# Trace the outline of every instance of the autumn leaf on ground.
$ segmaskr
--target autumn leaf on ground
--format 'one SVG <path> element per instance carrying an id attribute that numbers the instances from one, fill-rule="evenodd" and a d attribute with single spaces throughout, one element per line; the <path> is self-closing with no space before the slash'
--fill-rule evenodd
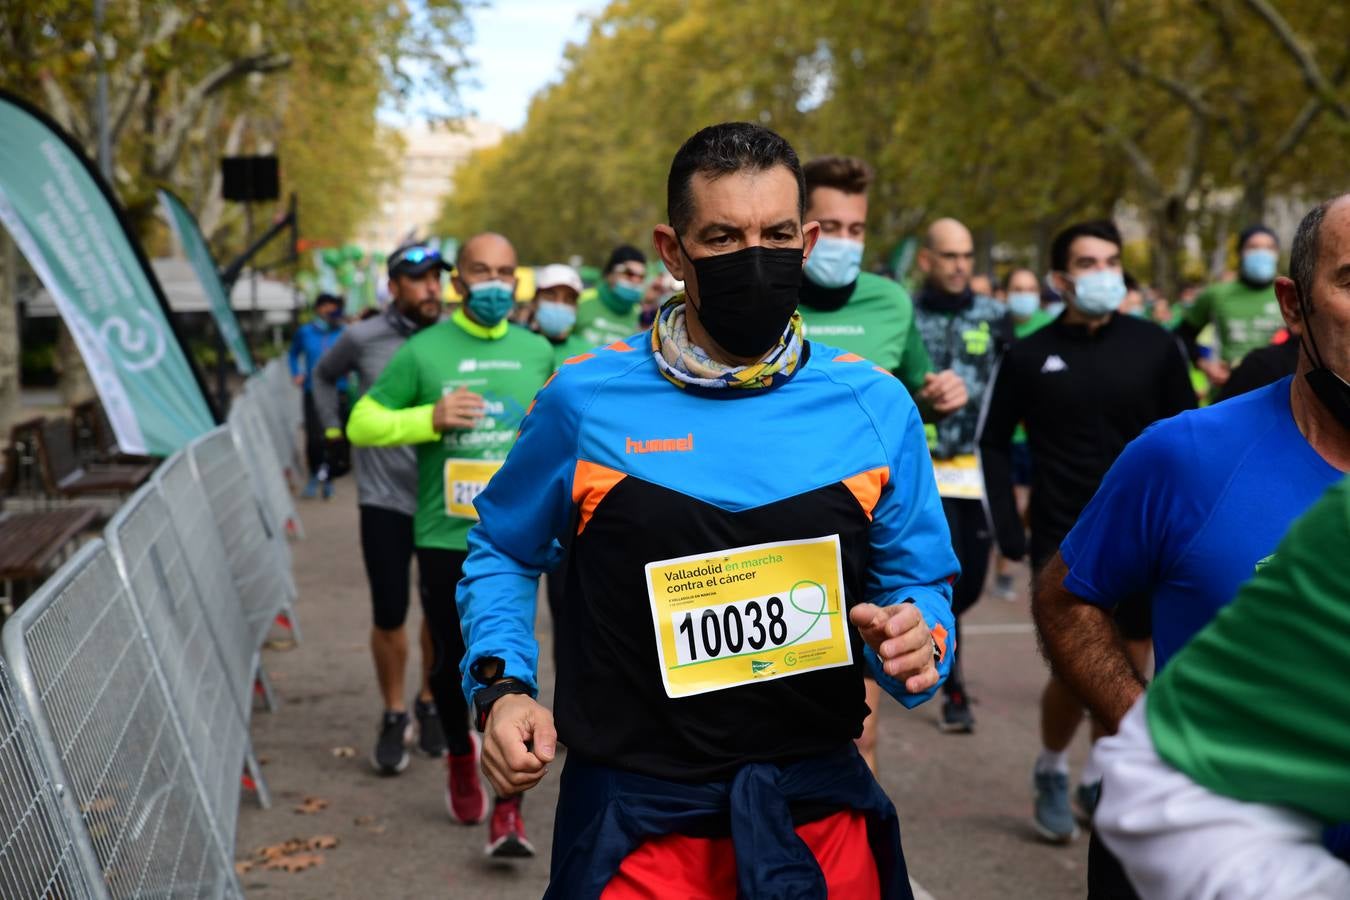
<path id="1" fill-rule="evenodd" d="M 280 857 L 296 853 L 307 848 L 307 842 L 298 838 L 293 838 L 279 844 L 269 845 L 258 849 L 254 854 L 257 860 L 265 862 Z"/>
<path id="2" fill-rule="evenodd" d="M 356 749 L 350 746 L 338 746 L 331 749 L 332 755 L 337 758 L 352 758 L 356 756 Z"/>
<path id="3" fill-rule="evenodd" d="M 339 843 L 338 837 L 332 835 L 322 835 L 311 838 L 307 843 L 308 850 L 322 850 L 333 849 L 337 847 Z"/>
<path id="4" fill-rule="evenodd" d="M 294 807 L 294 812 L 298 814 L 313 814 L 325 809 L 329 804 L 328 800 L 318 797 L 306 797 L 299 806 Z"/>
<path id="5" fill-rule="evenodd" d="M 297 644 L 293 639 L 285 638 L 274 638 L 265 642 L 264 647 L 271 650 L 278 651 L 285 651 L 293 649 Z"/>
<path id="6" fill-rule="evenodd" d="M 242 876 L 246 874 L 254 868 L 257 862 L 250 860 L 237 860 L 234 865 L 237 876 Z"/>
<path id="7" fill-rule="evenodd" d="M 265 863 L 266 869 L 285 871 L 291 873 L 302 871 L 322 864 L 325 860 L 321 854 L 297 854 L 276 858 Z"/>

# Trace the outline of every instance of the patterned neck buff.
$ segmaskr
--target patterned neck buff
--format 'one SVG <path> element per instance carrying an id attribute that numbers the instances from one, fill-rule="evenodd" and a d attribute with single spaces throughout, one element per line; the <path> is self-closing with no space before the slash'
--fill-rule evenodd
<path id="1" fill-rule="evenodd" d="M 692 385 L 704 388 L 767 388 L 773 384 L 776 376 L 791 376 L 801 360 L 804 343 L 802 320 L 798 313 L 794 313 L 777 345 L 769 351 L 761 361 L 747 366 L 730 366 L 711 359 L 703 349 L 692 343 L 687 332 L 685 313 L 685 296 L 682 292 L 669 300 L 661 309 L 651 333 L 653 356 L 660 371 L 669 381 L 681 388 Z"/>

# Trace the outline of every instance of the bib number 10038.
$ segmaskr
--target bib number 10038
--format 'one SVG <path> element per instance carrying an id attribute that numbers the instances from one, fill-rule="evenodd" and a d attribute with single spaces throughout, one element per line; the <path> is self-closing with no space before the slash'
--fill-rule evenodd
<path id="1" fill-rule="evenodd" d="M 788 623 L 783 599 L 776 595 L 684 612 L 675 616 L 679 662 L 685 664 L 736 655 L 746 651 L 758 651 L 780 647 L 788 642 Z"/>

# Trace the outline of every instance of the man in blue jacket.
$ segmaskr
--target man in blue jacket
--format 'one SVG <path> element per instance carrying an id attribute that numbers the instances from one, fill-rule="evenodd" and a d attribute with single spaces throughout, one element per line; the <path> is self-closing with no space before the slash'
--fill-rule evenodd
<path id="1" fill-rule="evenodd" d="M 527 790 L 544 778 L 560 738 L 570 749 L 560 788 L 549 896 L 618 898 L 682 893 L 681 884 L 715 896 L 910 896 L 895 811 L 853 746 L 866 714 L 864 670 L 907 707 L 932 697 L 953 659 L 951 585 L 958 573 L 917 410 L 900 381 L 859 356 L 805 341 L 796 305 L 804 260 L 816 241 L 818 224 L 804 221 L 801 165 L 787 141 L 757 124 L 733 123 L 704 128 L 685 143 L 674 157 L 668 183 L 668 224 L 655 227 L 654 242 L 668 269 L 687 288 L 661 308 L 654 329 L 571 359 L 540 393 L 503 467 L 480 496 L 458 601 L 466 643 L 463 684 L 485 733 L 483 771 L 503 796 Z M 536 579 L 565 558 L 567 615 L 559 622 L 555 716 L 537 702 Z"/>
<path id="2" fill-rule="evenodd" d="M 332 484 L 327 471 L 327 444 L 322 423 L 315 402 L 312 386 L 313 372 L 323 354 L 336 343 L 343 331 L 343 300 L 332 294 L 320 294 L 313 303 L 314 318 L 296 329 L 288 353 L 289 369 L 295 384 L 302 387 L 304 423 L 306 434 L 306 450 L 309 478 L 301 496 L 313 499 L 322 484 L 324 499 L 332 497 Z M 346 381 L 343 377 L 338 384 L 339 395 L 346 391 Z"/>

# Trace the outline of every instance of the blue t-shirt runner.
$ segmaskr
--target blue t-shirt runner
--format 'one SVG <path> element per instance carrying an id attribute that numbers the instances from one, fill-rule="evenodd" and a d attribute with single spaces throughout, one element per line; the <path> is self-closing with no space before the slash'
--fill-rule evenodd
<path id="1" fill-rule="evenodd" d="M 1272 385 L 1216 405 L 1185 413 L 1153 425 L 1123 451 L 1059 551 L 1068 570 L 1063 587 L 1089 602 L 1109 609 L 1136 592 L 1152 594 L 1155 663 L 1158 669 L 1236 596 L 1238 588 L 1268 559 L 1291 524 L 1343 475 L 1313 449 L 1297 428 L 1290 405 L 1291 378 L 1285 378 Z"/>

